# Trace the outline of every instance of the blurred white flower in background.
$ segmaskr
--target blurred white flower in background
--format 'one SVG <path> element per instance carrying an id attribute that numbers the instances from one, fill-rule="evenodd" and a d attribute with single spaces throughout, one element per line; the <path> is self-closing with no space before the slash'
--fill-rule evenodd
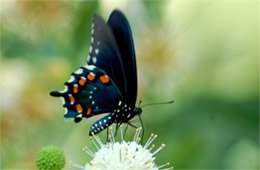
<path id="1" fill-rule="evenodd" d="M 166 170 L 173 169 L 173 167 L 168 167 L 169 163 L 158 166 L 154 163 L 156 158 L 155 156 L 165 145 L 163 144 L 158 148 L 154 151 L 153 150 L 155 146 L 151 145 L 154 140 L 158 135 L 151 134 L 150 138 L 147 141 L 143 146 L 140 143 L 140 136 L 141 128 L 137 128 L 133 141 L 127 142 L 123 139 L 123 135 L 122 128 L 120 128 L 121 134 L 121 142 L 116 142 L 113 133 L 112 129 L 111 127 L 109 136 L 110 142 L 103 144 L 98 136 L 93 135 L 94 139 L 92 141 L 98 150 L 96 153 L 92 152 L 89 148 L 85 147 L 83 150 L 94 159 L 92 161 L 84 166 L 78 164 L 71 161 L 71 165 L 74 167 L 85 170 L 126 170 Z"/>

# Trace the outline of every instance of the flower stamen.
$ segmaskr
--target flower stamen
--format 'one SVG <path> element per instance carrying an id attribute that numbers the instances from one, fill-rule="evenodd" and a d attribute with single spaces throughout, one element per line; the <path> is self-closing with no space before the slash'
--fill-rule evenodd
<path id="1" fill-rule="evenodd" d="M 95 157 L 95 155 L 87 146 L 83 148 L 83 151 L 89 155 L 93 157 Z"/>
<path id="2" fill-rule="evenodd" d="M 101 146 L 103 145 L 100 139 L 93 133 L 92 134 L 92 135 L 98 144 Z"/>
<path id="3" fill-rule="evenodd" d="M 100 149 L 96 143 L 91 136 L 90 140 L 91 138 L 91 141 L 97 149 L 98 151 Z"/>
<path id="4" fill-rule="evenodd" d="M 137 142 L 139 136 L 141 131 L 141 127 L 139 128 L 137 128 L 136 131 L 133 141 L 136 142 Z"/>
<path id="5" fill-rule="evenodd" d="M 149 149 L 150 153 L 151 151 L 155 146 L 154 143 Z"/>
<path id="6" fill-rule="evenodd" d="M 162 145 L 153 153 L 151 154 L 155 155 L 156 154 L 167 145 L 163 144 L 160 144 Z"/>
<path id="7" fill-rule="evenodd" d="M 153 132 L 147 141 L 144 147 L 145 150 L 153 141 L 157 136 L 158 135 L 154 135 Z"/>
<path id="8" fill-rule="evenodd" d="M 158 166 L 158 169 L 165 167 L 170 165 L 170 163 L 168 162 L 162 165 Z"/>
<path id="9" fill-rule="evenodd" d="M 121 137 L 121 143 L 124 139 L 123 134 L 122 125 L 120 125 L 120 129 Z"/>
<path id="10" fill-rule="evenodd" d="M 70 160 L 69 164 L 74 167 L 77 168 L 85 170 L 84 169 L 86 168 L 83 166 L 78 164 L 71 161 Z"/>

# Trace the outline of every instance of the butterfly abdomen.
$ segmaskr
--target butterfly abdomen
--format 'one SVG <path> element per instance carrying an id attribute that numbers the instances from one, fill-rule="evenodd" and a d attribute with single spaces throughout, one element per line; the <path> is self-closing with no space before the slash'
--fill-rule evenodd
<path id="1" fill-rule="evenodd" d="M 96 134 L 102 131 L 107 128 L 112 124 L 114 123 L 114 116 L 113 118 L 112 113 L 108 114 L 107 116 L 105 116 L 97 121 L 91 126 L 89 134 L 91 137 L 94 134 Z"/>

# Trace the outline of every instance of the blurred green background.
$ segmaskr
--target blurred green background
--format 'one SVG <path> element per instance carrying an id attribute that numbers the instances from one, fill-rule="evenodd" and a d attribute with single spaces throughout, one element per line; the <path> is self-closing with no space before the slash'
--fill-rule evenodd
<path id="1" fill-rule="evenodd" d="M 155 143 L 157 147 L 163 142 L 167 146 L 158 154 L 155 162 L 159 165 L 169 161 L 176 169 L 259 169 L 259 72 L 258 68 L 259 46 L 259 1 L 255 0 L 175 0 L 147 1 L 143 0 L 57 1 L 14 1 L 1 1 L 1 36 L 1 46 L 0 50 L 1 60 L 1 169 L 36 168 L 34 161 L 36 153 L 42 146 L 51 145 L 59 147 L 64 151 L 67 159 L 83 164 L 90 160 L 89 156 L 80 150 L 86 145 L 95 150 L 89 139 L 88 134 L 90 125 L 100 117 L 94 117 L 75 125 L 72 120 L 63 118 L 63 110 L 60 99 L 49 97 L 50 90 L 63 90 L 63 84 L 78 67 L 85 64 L 90 42 L 90 36 L 92 17 L 94 13 L 98 13 L 106 20 L 113 9 L 120 9 L 127 17 L 132 28 L 135 44 L 137 58 L 139 87 L 138 96 L 138 101 L 142 99 L 143 103 L 175 99 L 175 104 L 147 107 L 143 109 L 142 117 L 145 127 L 145 140 L 149 137 L 150 133 L 155 133 L 159 136 Z M 131 129 L 126 138 L 130 140 L 135 130 Z M 104 139 L 106 132 L 99 135 Z M 139 125 L 137 120 L 133 120 L 134 124 Z M 67 162 L 66 169 L 71 168 Z"/>

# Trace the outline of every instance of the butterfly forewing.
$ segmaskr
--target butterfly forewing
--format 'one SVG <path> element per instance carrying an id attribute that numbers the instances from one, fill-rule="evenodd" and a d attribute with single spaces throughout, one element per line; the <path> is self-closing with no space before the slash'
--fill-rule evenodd
<path id="1" fill-rule="evenodd" d="M 88 62 L 86 62 L 90 65 L 94 65 L 100 68 L 106 72 L 116 84 L 120 90 L 122 94 L 125 94 L 126 90 L 126 78 L 120 54 L 116 41 L 112 32 L 110 28 L 100 16 L 96 15 L 95 14 L 92 28 L 92 32 L 91 45 L 88 58 Z"/>
<path id="2" fill-rule="evenodd" d="M 125 101 L 130 104 L 135 105 L 137 94 L 137 78 L 136 59 L 134 45 L 134 43 L 130 26 L 126 18 L 120 11 L 116 10 L 114 10 L 110 16 L 108 20 L 108 24 L 110 27 L 116 40 L 118 47 L 119 47 L 121 59 L 123 63 L 126 80 L 126 93 L 122 92 L 124 97 Z M 121 83 L 125 83 L 125 82 L 119 82 L 118 86 Z"/>

